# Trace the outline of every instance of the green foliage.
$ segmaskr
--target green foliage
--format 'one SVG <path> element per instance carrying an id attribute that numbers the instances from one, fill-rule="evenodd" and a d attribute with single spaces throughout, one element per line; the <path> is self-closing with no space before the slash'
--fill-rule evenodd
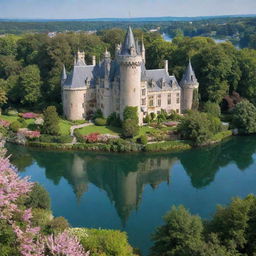
<path id="1" fill-rule="evenodd" d="M 121 127 L 122 125 L 122 123 L 119 116 L 116 112 L 113 112 L 107 119 L 107 124 L 108 126 Z"/>
<path id="2" fill-rule="evenodd" d="M 123 115 L 124 120 L 122 126 L 122 135 L 127 138 L 131 138 L 139 134 L 139 128 L 138 121 L 139 123 L 138 114 L 137 110 L 138 111 L 137 107 L 126 106 L 124 110 Z"/>
<path id="3" fill-rule="evenodd" d="M 144 150 L 147 152 L 159 152 L 166 151 L 170 152 L 177 151 L 186 150 L 191 148 L 190 144 L 182 141 L 168 141 L 164 142 L 159 142 L 148 144 L 146 145 Z"/>
<path id="4" fill-rule="evenodd" d="M 151 255 L 161 256 L 168 255 L 178 256 L 179 255 L 198 255 L 198 252 L 203 243 L 202 244 L 202 239 L 203 225 L 202 220 L 197 216 L 193 216 L 182 206 L 176 207 L 174 206 L 164 217 L 165 224 L 157 229 L 153 236 L 154 244 Z"/>
<path id="5" fill-rule="evenodd" d="M 50 198 L 49 194 L 44 187 L 37 183 L 35 183 L 33 187 L 31 193 L 30 191 L 29 197 L 25 200 L 24 204 L 25 204 L 27 208 L 38 208 L 48 210 L 50 209 Z"/>
<path id="6" fill-rule="evenodd" d="M 97 119 L 98 118 L 104 118 L 103 115 L 102 111 L 100 110 L 102 109 L 97 109 L 93 116 L 93 120 Z"/>
<path id="7" fill-rule="evenodd" d="M 200 145 L 205 143 L 208 142 L 212 135 L 213 135 L 211 129 L 210 131 L 210 126 L 211 124 L 206 113 L 200 113 L 196 111 L 191 111 L 182 119 L 180 124 L 178 126 L 178 130 L 183 138 L 192 140 L 192 142 L 196 145 Z"/>
<path id="8" fill-rule="evenodd" d="M 123 121 L 122 130 L 122 135 L 126 138 L 131 138 L 137 135 L 138 135 L 139 131 L 139 127 L 137 121 L 133 119 L 126 119 Z"/>
<path id="9" fill-rule="evenodd" d="M 17 121 L 21 124 L 21 128 L 26 128 L 27 126 L 26 120 L 25 119 L 20 117 L 20 118 L 17 119 Z"/>
<path id="10" fill-rule="evenodd" d="M 233 115 L 232 122 L 233 126 L 239 129 L 239 132 L 243 134 L 247 134 L 256 133 L 256 108 L 253 104 L 246 100 L 244 100 L 239 103 L 236 106 L 233 111 Z"/>
<path id="11" fill-rule="evenodd" d="M 44 119 L 43 128 L 42 126 L 43 133 L 51 135 L 59 135 L 60 133 L 59 122 L 59 118 L 57 113 L 56 108 L 55 106 L 48 106 L 44 112 Z"/>
<path id="12" fill-rule="evenodd" d="M 34 226 L 38 226 L 39 227 L 43 230 L 48 223 L 52 220 L 52 214 L 50 210 L 46 210 L 41 208 L 33 208 L 32 211 L 32 216 L 33 214 L 32 220 L 31 220 Z"/>
<path id="13" fill-rule="evenodd" d="M 129 245 L 126 233 L 119 231 L 108 230 L 100 229 L 102 230 L 92 229 L 78 228 L 74 228 L 69 231 L 73 235 L 77 236 L 84 248 L 90 251 L 91 255 L 96 256 L 113 256 L 111 255 L 120 256 L 131 256 L 135 255 L 131 246 Z"/>
<path id="14" fill-rule="evenodd" d="M 6 102 L 7 104 L 7 99 L 6 92 L 2 89 L 0 87 L 0 107 L 2 107 Z"/>
<path id="15" fill-rule="evenodd" d="M 41 88 L 40 71 L 37 65 L 29 65 L 22 70 L 20 74 L 20 82 L 19 80 L 22 98 L 21 103 L 25 105 L 32 105 L 38 103 L 38 101 L 41 95 Z"/>
<path id="16" fill-rule="evenodd" d="M 9 127 L 10 127 L 10 128 L 13 132 L 17 132 L 21 127 L 22 129 L 22 124 L 20 122 L 16 121 L 14 121 L 14 123 L 13 121 Z"/>
<path id="17" fill-rule="evenodd" d="M 100 126 L 105 126 L 107 124 L 107 120 L 104 118 L 96 118 L 94 121 L 95 125 Z"/>
<path id="18" fill-rule="evenodd" d="M 138 142 L 142 144 L 142 145 L 146 145 L 148 143 L 148 139 L 146 135 L 142 135 L 138 138 Z"/>
<path id="19" fill-rule="evenodd" d="M 208 103 L 207 101 L 204 105 L 204 111 L 207 113 L 212 115 L 216 117 L 220 117 L 221 113 L 221 111 L 220 106 L 216 103 L 208 101 Z"/>
<path id="20" fill-rule="evenodd" d="M 0 248 L 1 256 L 18 256 L 20 255 L 17 249 L 16 242 L 16 236 L 14 232 L 9 223 L 7 223 L 7 221 L 3 219 L 0 219 Z"/>
<path id="21" fill-rule="evenodd" d="M 10 110 L 7 110 L 6 114 L 9 116 L 17 116 L 18 114 L 17 110 L 13 109 L 8 109 Z"/>
<path id="22" fill-rule="evenodd" d="M 57 217 L 55 218 L 54 218 L 50 221 L 47 224 L 45 228 L 45 232 L 49 233 L 50 234 L 55 234 L 63 232 L 66 229 L 70 227 L 70 226 L 67 220 L 63 217 Z"/>

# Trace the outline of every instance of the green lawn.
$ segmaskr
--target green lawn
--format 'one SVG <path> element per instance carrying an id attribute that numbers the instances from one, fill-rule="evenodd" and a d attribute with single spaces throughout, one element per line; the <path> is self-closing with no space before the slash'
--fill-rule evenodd
<path id="1" fill-rule="evenodd" d="M 91 133 L 109 134 L 115 135 L 119 135 L 121 132 L 121 128 L 108 126 L 100 126 L 93 125 L 89 126 L 82 128 L 78 130 L 81 135 L 87 135 Z"/>
<path id="2" fill-rule="evenodd" d="M 59 123 L 60 131 L 61 135 L 69 135 L 70 133 L 70 127 L 74 124 L 71 122 L 66 120 L 60 119 Z"/>
<path id="3" fill-rule="evenodd" d="M 13 122 L 17 120 L 18 118 L 18 116 L 14 116 L 0 115 L 0 119 L 5 120 L 11 122 Z"/>

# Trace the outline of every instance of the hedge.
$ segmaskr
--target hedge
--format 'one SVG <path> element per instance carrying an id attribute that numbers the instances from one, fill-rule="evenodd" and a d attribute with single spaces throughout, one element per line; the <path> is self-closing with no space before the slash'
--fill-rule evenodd
<path id="1" fill-rule="evenodd" d="M 187 142 L 183 141 L 167 141 L 163 142 L 160 142 L 147 144 L 145 147 L 145 151 L 147 152 L 151 152 L 168 151 L 179 151 L 184 150 L 191 149 L 191 145 Z"/>
<path id="2" fill-rule="evenodd" d="M 225 130 L 227 131 L 223 131 L 216 134 L 211 138 L 211 141 L 215 143 L 218 142 L 222 141 L 223 140 L 228 137 L 232 136 L 232 131 L 230 130 Z"/>

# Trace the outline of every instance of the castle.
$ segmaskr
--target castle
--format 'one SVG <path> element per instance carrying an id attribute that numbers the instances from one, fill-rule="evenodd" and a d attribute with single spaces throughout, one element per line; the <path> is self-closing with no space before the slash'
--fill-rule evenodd
<path id="1" fill-rule="evenodd" d="M 85 53 L 78 51 L 72 72 L 68 76 L 64 66 L 61 80 L 63 109 L 65 117 L 70 120 L 81 120 L 90 117 L 97 109 L 101 109 L 104 117 L 108 117 L 111 113 L 116 112 L 122 120 L 123 112 L 126 106 L 136 106 L 138 110 L 139 124 L 143 124 L 143 118 L 148 114 L 152 113 L 159 114 L 162 108 L 169 113 L 173 110 L 180 114 L 192 108 L 193 98 L 195 96 L 194 91 L 198 89 L 198 83 L 190 61 L 186 70 L 180 83 L 179 84 L 174 76 L 170 76 L 168 70 L 168 61 L 165 61 L 165 68 L 161 69 L 147 70 L 145 66 L 145 48 L 143 42 L 139 43 L 134 37 L 131 27 L 129 27 L 122 45 L 117 45 L 114 60 L 111 59 L 110 53 L 106 50 L 102 61 L 96 65 L 96 59 L 94 55 L 92 65 L 87 65 L 85 61 Z"/>

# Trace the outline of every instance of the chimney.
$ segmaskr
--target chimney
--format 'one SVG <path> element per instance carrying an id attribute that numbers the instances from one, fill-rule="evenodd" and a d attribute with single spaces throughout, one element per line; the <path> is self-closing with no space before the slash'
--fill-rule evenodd
<path id="1" fill-rule="evenodd" d="M 168 71 L 168 60 L 165 60 L 165 69 L 167 73 Z"/>
<path id="2" fill-rule="evenodd" d="M 92 56 L 92 65 L 95 66 L 96 66 L 96 57 L 94 56 Z"/>

